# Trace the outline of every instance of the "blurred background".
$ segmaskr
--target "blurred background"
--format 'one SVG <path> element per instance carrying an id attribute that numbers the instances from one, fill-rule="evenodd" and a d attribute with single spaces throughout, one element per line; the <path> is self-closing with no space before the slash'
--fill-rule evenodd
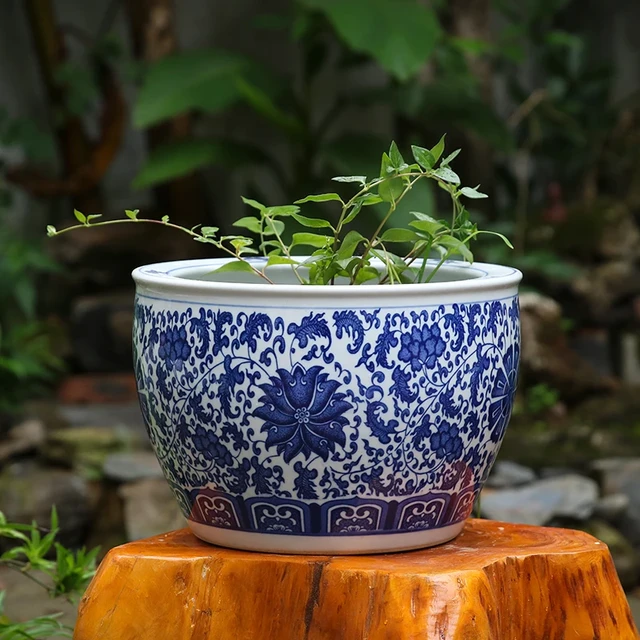
<path id="1" fill-rule="evenodd" d="M 640 4 L 635 0 L 256 0 L 213 2 L 205 0 L 3 0 L 0 4 L 0 507 L 11 520 L 47 522 L 52 503 L 58 506 L 64 543 L 109 546 L 180 526 L 180 517 L 147 444 L 131 376 L 132 268 L 144 263 L 206 255 L 202 247 L 165 229 L 137 225 L 104 227 L 45 240 L 45 227 L 72 224 L 74 210 L 117 218 L 128 208 L 190 226 L 201 223 L 227 229 L 243 212 L 240 195 L 279 205 L 325 189 L 334 174 L 378 175 L 380 155 L 394 138 L 404 151 L 412 144 L 430 147 L 446 132 L 448 149 L 464 149 L 454 165 L 466 185 L 480 184 L 490 199 L 474 202 L 476 219 L 513 239 L 513 251 L 494 241 L 476 247 L 476 259 L 518 266 L 525 274 L 522 299 L 523 346 L 519 393 L 511 426 L 481 507 L 483 515 L 499 519 L 585 528 L 610 543 L 623 584 L 631 593 L 637 585 L 640 542 L 640 188 Z M 394 226 L 413 208 L 438 216 L 440 198 L 422 181 L 414 190 Z M 31 615 L 33 609 L 0 569 L 16 617 Z"/>

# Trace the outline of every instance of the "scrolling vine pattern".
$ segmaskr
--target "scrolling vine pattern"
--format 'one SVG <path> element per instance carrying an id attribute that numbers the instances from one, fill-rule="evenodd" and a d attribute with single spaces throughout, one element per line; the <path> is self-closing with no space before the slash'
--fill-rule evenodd
<path id="1" fill-rule="evenodd" d="M 476 494 L 491 467 L 511 414 L 519 356 L 519 319 L 517 298 L 418 309 L 347 309 L 307 311 L 216 308 L 192 303 L 166 303 L 139 296 L 136 303 L 134 337 L 136 374 L 141 406 L 151 443 L 186 516 L 195 521 L 219 527 L 299 535 L 344 535 L 411 531 L 445 526 L 467 518 Z"/>

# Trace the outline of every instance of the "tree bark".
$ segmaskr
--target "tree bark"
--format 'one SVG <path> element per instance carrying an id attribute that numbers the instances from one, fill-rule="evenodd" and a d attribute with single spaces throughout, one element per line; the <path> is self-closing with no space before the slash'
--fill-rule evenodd
<path id="1" fill-rule="evenodd" d="M 153 63 L 178 51 L 179 45 L 175 28 L 176 8 L 173 0 L 128 0 L 127 6 L 134 51 L 137 57 L 149 63 Z M 166 184 L 159 185 L 154 190 L 158 207 L 163 214 L 167 213 L 185 226 L 203 222 L 203 210 L 206 201 L 202 186 L 197 176 L 193 174 L 177 178 Z M 165 144 L 188 138 L 191 133 L 191 118 L 188 113 L 147 129 L 148 148 L 153 150 Z"/>
<path id="2" fill-rule="evenodd" d="M 58 27 L 52 0 L 28 0 L 25 5 L 43 82 L 45 86 L 51 109 L 63 111 L 64 105 L 64 93 L 55 80 L 56 69 L 66 58 L 66 54 L 63 37 Z M 87 165 L 91 151 L 91 146 L 80 117 L 73 116 L 65 119 L 63 123 L 54 126 L 58 149 L 62 157 L 64 177 L 72 175 Z M 74 206 L 82 211 L 93 212 L 100 212 L 100 194 L 97 186 L 74 196 Z"/>
<path id="3" fill-rule="evenodd" d="M 261 554 L 223 549 L 200 542 L 187 529 L 118 547 L 107 555 L 81 603 L 74 640 L 296 640 L 563 640 L 630 640 L 639 638 L 606 545 L 581 532 L 471 520 L 456 541 L 435 548 L 405 553 L 371 556 L 314 557 Z"/>
<path id="4" fill-rule="evenodd" d="M 487 42 L 491 41 L 490 17 L 491 13 L 491 0 L 450 0 L 451 31 L 454 36 L 467 39 L 479 40 Z M 477 134 L 471 133 L 464 154 L 463 161 L 466 165 L 465 173 L 481 184 L 483 192 L 493 195 L 494 185 L 493 149 L 488 142 Z M 487 104 L 493 104 L 493 73 L 490 61 L 484 56 L 467 54 L 467 63 L 471 71 L 478 81 L 480 95 Z M 490 205 L 483 203 L 476 203 L 477 207 L 481 209 Z"/>

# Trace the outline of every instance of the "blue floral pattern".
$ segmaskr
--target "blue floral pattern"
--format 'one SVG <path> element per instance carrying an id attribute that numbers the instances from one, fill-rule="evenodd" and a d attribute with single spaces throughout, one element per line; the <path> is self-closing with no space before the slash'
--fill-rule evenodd
<path id="1" fill-rule="evenodd" d="M 137 295 L 134 332 L 135 369 L 142 411 L 149 436 L 166 476 L 187 518 L 207 525 L 234 529 L 297 535 L 354 535 L 411 531 L 441 527 L 459 522 L 468 516 L 475 497 L 492 464 L 509 421 L 517 379 L 520 331 L 517 298 L 412 309 L 334 309 L 324 310 L 240 308 L 153 299 Z"/>

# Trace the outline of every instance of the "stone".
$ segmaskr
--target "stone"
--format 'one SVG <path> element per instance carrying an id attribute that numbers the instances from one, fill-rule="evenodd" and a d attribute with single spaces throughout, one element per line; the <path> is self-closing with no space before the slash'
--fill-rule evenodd
<path id="1" fill-rule="evenodd" d="M 62 424 L 73 428 L 90 426 L 114 429 L 139 444 L 148 442 L 146 430 L 140 409 L 139 401 L 134 402 L 120 403 L 107 403 L 80 405 L 58 405 L 55 411 L 59 414 Z"/>
<path id="2" fill-rule="evenodd" d="M 535 472 L 531 469 L 515 462 L 505 460 L 496 462 L 488 479 L 485 485 L 492 488 L 503 488 L 514 487 L 530 483 L 537 479 Z"/>
<path id="3" fill-rule="evenodd" d="M 544 479 L 547 478 L 551 478 L 573 474 L 574 470 L 568 467 L 544 467 L 538 471 L 540 478 Z"/>
<path id="4" fill-rule="evenodd" d="M 36 450 L 41 447 L 46 438 L 46 430 L 44 425 L 39 419 L 30 419 L 20 423 L 9 430 L 6 441 L 0 444 L 0 465 L 14 457 L 26 454 Z"/>
<path id="5" fill-rule="evenodd" d="M 592 463 L 592 469 L 599 479 L 604 495 L 623 494 L 627 497 L 629 502 L 627 510 L 621 517 L 618 524 L 621 531 L 633 545 L 640 546 L 640 490 L 640 458 L 609 458 L 596 461 Z"/>
<path id="6" fill-rule="evenodd" d="M 66 377 L 59 386 L 57 392 L 58 399 L 64 404 L 104 404 L 136 402 L 138 398 L 134 374 L 85 374 Z"/>
<path id="7" fill-rule="evenodd" d="M 91 427 L 87 426 L 54 430 L 49 433 L 45 454 L 47 460 L 70 467 L 85 474 L 89 477 L 97 477 L 101 475 L 105 459 L 111 453 L 132 449 L 135 441 L 127 430 L 121 428 L 107 427 Z"/>
<path id="8" fill-rule="evenodd" d="M 601 497 L 596 504 L 593 515 L 598 518 L 611 523 L 615 523 L 626 514 L 629 507 L 630 501 L 628 496 L 622 493 L 607 495 Z"/>
<path id="9" fill-rule="evenodd" d="M 618 531 L 609 524 L 599 519 L 595 519 L 588 522 L 582 529 L 605 543 L 609 548 L 620 580 L 624 589 L 632 589 L 638 582 L 639 559 L 637 554 L 630 542 Z"/>
<path id="10" fill-rule="evenodd" d="M 162 471 L 156 457 L 152 452 L 144 451 L 138 451 L 136 452 L 127 452 L 111 454 L 106 457 L 103 467 L 103 472 L 106 477 L 117 482 L 133 482 L 147 478 L 163 478 Z"/>
<path id="11" fill-rule="evenodd" d="M 521 371 L 524 378 L 532 382 L 542 382 L 559 391 L 563 397 L 573 399 L 582 397 L 595 391 L 611 390 L 616 385 L 612 380 L 601 375 L 569 347 L 562 325 L 562 310 L 557 302 L 541 294 L 528 292 L 520 295 L 520 302 L 522 333 L 521 358 Z"/>
<path id="12" fill-rule="evenodd" d="M 591 516 L 598 498 L 598 484 L 589 478 L 574 474 L 535 481 L 523 487 L 511 489 L 495 490 L 482 494 L 481 509 L 484 516 L 496 520 L 535 525 L 543 525 L 548 523 L 554 518 L 566 518 L 585 520 Z"/>
<path id="13" fill-rule="evenodd" d="M 134 297 L 133 291 L 114 292 L 81 297 L 75 300 L 70 316 L 70 330 L 75 358 L 83 370 L 94 372 L 115 372 L 126 371 L 131 368 L 132 354 L 131 338 L 133 325 Z"/>
<path id="14" fill-rule="evenodd" d="M 92 516 L 88 484 L 83 478 L 69 471 L 58 469 L 43 468 L 32 461 L 10 464 L 0 476 L 0 505 L 8 520 L 23 523 L 31 523 L 34 519 L 40 526 L 49 527 L 52 508 L 54 504 L 58 512 L 60 527 L 59 542 L 67 546 L 82 546 Z"/>
<path id="15" fill-rule="evenodd" d="M 126 533 L 129 540 L 135 540 L 149 537 L 184 527 L 186 523 L 167 482 L 163 479 L 148 478 L 134 483 L 123 485 L 119 492 L 124 501 L 124 512 Z"/>
<path id="16" fill-rule="evenodd" d="M 640 268 L 633 261 L 619 259 L 602 263 L 584 271 L 581 275 L 572 282 L 573 292 L 585 301 L 590 321 L 607 326 L 624 324 L 634 319 L 634 309 L 632 304 L 625 304 L 627 300 L 632 300 L 640 295 Z"/>

